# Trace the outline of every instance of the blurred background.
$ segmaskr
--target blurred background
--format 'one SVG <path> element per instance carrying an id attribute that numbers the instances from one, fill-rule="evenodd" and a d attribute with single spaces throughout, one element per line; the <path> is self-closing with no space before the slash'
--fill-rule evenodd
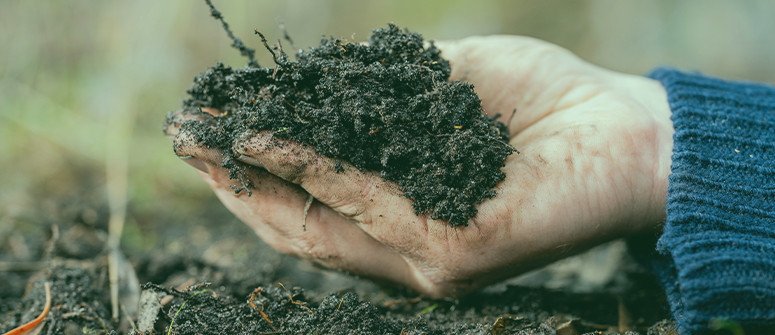
<path id="1" fill-rule="evenodd" d="M 216 200 L 192 169 L 175 157 L 168 139 L 160 132 L 165 113 L 177 109 L 194 76 L 220 60 L 239 68 L 246 62 L 231 45 L 219 23 L 210 18 L 204 1 L 179 0 L 91 1 L 39 1 L 1 0 L 0 15 L 0 232 L 6 219 L 53 206 L 50 194 L 65 194 L 71 197 L 92 197 L 102 204 L 107 197 L 106 180 L 128 178 L 126 193 L 131 212 L 125 228 L 125 246 L 152 249 L 155 241 L 140 233 L 147 216 L 161 209 L 184 216 L 197 216 Z M 592 63 L 618 71 L 642 75 L 657 66 L 667 65 L 721 77 L 775 83 L 775 2 L 767 0 L 729 1 L 718 0 L 688 1 L 649 0 L 631 1 L 601 0 L 571 1 L 420 1 L 412 0 L 390 1 L 215 1 L 236 35 L 256 49 L 261 64 L 272 64 L 252 32 L 259 28 L 272 41 L 282 36 L 279 25 L 283 22 L 298 49 L 316 45 L 323 34 L 363 41 L 371 30 L 391 22 L 423 34 L 428 39 L 442 40 L 489 34 L 518 34 L 540 38 L 567 48 Z"/>

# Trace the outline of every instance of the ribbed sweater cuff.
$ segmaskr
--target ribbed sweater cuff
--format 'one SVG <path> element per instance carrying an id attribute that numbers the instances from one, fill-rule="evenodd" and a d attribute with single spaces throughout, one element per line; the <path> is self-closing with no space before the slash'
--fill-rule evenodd
<path id="1" fill-rule="evenodd" d="M 669 69 L 658 69 L 647 75 L 661 82 L 667 91 L 675 133 L 667 202 L 667 218 L 663 233 L 657 245 L 657 250 L 663 257 L 657 263 L 656 273 L 666 290 L 673 314 L 681 334 L 707 334 L 709 322 L 714 318 L 732 320 L 744 327 L 746 335 L 775 333 L 775 88 L 760 84 L 726 81 Z"/>

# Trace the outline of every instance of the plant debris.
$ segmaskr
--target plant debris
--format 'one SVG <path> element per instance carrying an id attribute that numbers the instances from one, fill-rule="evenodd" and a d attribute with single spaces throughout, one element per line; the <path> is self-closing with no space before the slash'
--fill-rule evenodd
<path id="1" fill-rule="evenodd" d="M 45 303 L 44 308 L 40 315 L 33 320 L 10 331 L 3 335 L 20 335 L 34 332 L 34 328 L 38 328 L 42 327 L 41 323 L 47 315 L 50 309 L 51 303 L 51 290 L 49 281 L 44 283 L 45 295 Z"/>
<path id="2" fill-rule="evenodd" d="M 292 61 L 280 43 L 271 48 L 262 33 L 256 31 L 275 62 L 275 67 L 260 67 L 253 57 L 253 52 L 231 33 L 220 12 L 211 7 L 212 15 L 222 22 L 235 47 L 250 60 L 246 67 L 235 69 L 220 63 L 197 76 L 183 103 L 184 111 L 195 113 L 202 108 L 216 108 L 220 114 L 205 120 L 188 120 L 180 129 L 189 132 L 204 146 L 221 150 L 225 156 L 221 166 L 230 169 L 232 179 L 242 181 L 242 187 L 234 191 L 250 190 L 232 148 L 245 133 L 252 131 L 271 131 L 276 140 L 290 140 L 312 148 L 320 154 L 350 163 L 359 169 L 379 172 L 382 178 L 395 182 L 412 202 L 416 214 L 446 221 L 453 226 L 465 226 L 477 212 L 476 205 L 497 195 L 494 186 L 506 177 L 501 170 L 507 157 L 515 151 L 508 143 L 508 130 L 504 124 L 486 115 L 472 85 L 461 81 L 449 81 L 450 65 L 431 41 L 426 45 L 421 35 L 391 25 L 374 30 L 366 45 L 332 37 L 322 39 L 319 46 L 298 52 Z M 341 161 L 331 168 L 341 171 Z"/>

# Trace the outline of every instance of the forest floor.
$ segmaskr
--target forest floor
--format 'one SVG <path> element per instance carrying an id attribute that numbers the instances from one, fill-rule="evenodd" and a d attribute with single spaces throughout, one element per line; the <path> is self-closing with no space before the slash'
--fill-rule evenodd
<path id="1" fill-rule="evenodd" d="M 461 299 L 430 300 L 405 289 L 319 268 L 308 262 L 283 255 L 271 249 L 228 212 L 214 197 L 181 196 L 150 208 L 130 208 L 117 265 L 120 275 L 119 319 L 112 318 L 107 240 L 108 207 L 95 174 L 84 171 L 66 187 L 34 188 L 39 194 L 36 208 L 20 208 L 0 214 L 0 306 L 0 334 L 36 318 L 46 305 L 45 281 L 50 283 L 51 305 L 38 334 L 105 334 L 109 333 L 198 334 L 242 333 L 257 334 L 664 334 L 675 334 L 663 293 L 653 277 L 628 257 L 621 240 L 576 258 L 476 292 Z"/>

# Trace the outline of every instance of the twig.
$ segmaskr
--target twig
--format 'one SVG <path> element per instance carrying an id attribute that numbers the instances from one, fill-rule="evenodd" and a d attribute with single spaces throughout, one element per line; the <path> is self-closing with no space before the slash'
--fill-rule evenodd
<path id="1" fill-rule="evenodd" d="M 135 323 L 132 319 L 132 317 L 128 317 L 125 319 L 127 319 L 131 327 L 131 329 L 136 330 L 137 330 L 137 327 Z M 124 315 L 128 315 L 127 311 L 126 313 L 126 308 L 124 304 L 121 304 L 120 307 L 124 314 Z"/>
<path id="2" fill-rule="evenodd" d="M 271 325 L 272 323 L 268 316 L 263 310 L 264 310 L 264 306 L 262 302 L 260 302 L 261 306 L 260 310 L 258 308 L 253 301 L 262 290 L 261 286 L 260 288 L 255 289 L 251 295 L 248 300 L 250 306 L 258 311 L 259 313 L 268 324 L 274 328 L 275 327 Z"/>
<path id="3" fill-rule="evenodd" d="M 245 173 L 244 169 L 240 168 L 237 173 L 237 176 L 240 182 L 240 186 L 235 186 L 233 185 L 229 187 L 233 190 L 234 190 L 235 194 L 239 194 L 240 192 L 244 190 L 249 195 L 247 196 L 252 196 L 252 192 L 249 187 L 252 187 L 252 183 L 248 180 L 247 182 L 245 178 Z"/>
<path id="4" fill-rule="evenodd" d="M 268 44 L 267 40 L 263 34 L 255 28 L 254 33 L 254 34 L 259 35 L 260 38 L 262 43 L 268 51 L 269 51 L 273 58 L 274 63 L 278 65 L 282 65 L 278 61 L 278 57 L 277 55 Z"/>
<path id="5" fill-rule="evenodd" d="M 44 309 L 40 315 L 33 320 L 6 333 L 3 335 L 21 335 L 26 334 L 38 326 L 44 320 L 48 313 L 50 309 L 51 303 L 51 290 L 49 282 L 45 282 L 44 285 L 46 297 L 46 301 Z"/>
<path id="6" fill-rule="evenodd" d="M 255 50 L 251 48 L 246 47 L 242 41 L 234 35 L 230 29 L 228 23 L 224 19 L 220 11 L 217 10 L 212 3 L 211 0 L 205 0 L 206 4 L 210 7 L 212 17 L 220 21 L 229 38 L 232 40 L 232 47 L 236 48 L 242 55 L 248 58 L 248 65 L 255 67 L 259 67 L 259 65 L 255 58 Z"/>
<path id="7" fill-rule="evenodd" d="M 306 306 L 306 302 L 298 302 L 294 301 L 292 296 L 289 290 L 280 282 L 277 283 L 286 291 L 286 292 L 289 296 L 290 302 L 293 304 L 298 305 L 304 308 L 313 315 L 314 315 L 314 313 L 310 308 Z"/>
<path id="8" fill-rule="evenodd" d="M 132 112 L 126 110 L 115 113 L 108 128 L 105 164 L 106 174 L 106 185 L 110 214 L 108 226 L 108 240 L 109 282 L 110 286 L 112 318 L 117 321 L 119 317 L 119 247 L 126 216 L 128 180 L 128 157 L 130 157 L 130 141 L 132 132 L 133 116 Z"/>
<path id="9" fill-rule="evenodd" d="M 337 311 L 340 309 L 344 299 L 344 298 L 343 296 L 339 303 L 337 309 Z"/>

